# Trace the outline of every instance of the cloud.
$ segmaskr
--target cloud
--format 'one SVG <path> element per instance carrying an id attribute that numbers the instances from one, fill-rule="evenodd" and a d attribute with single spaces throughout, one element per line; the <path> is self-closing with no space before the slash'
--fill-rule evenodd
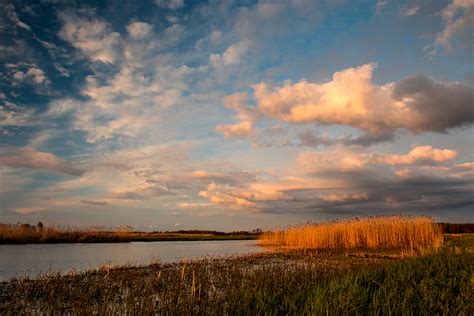
<path id="1" fill-rule="evenodd" d="M 386 6 L 389 1 L 387 0 L 377 0 L 375 7 L 375 10 L 376 14 L 380 14 L 380 13 L 382 10 L 384 6 Z"/>
<path id="2" fill-rule="evenodd" d="M 184 7 L 184 0 L 155 0 L 155 2 L 159 7 L 171 9 L 178 9 Z"/>
<path id="3" fill-rule="evenodd" d="M 39 85 L 49 85 L 51 82 L 42 69 L 41 69 L 36 66 L 35 66 L 28 68 L 25 72 L 20 70 L 18 70 L 14 71 L 12 76 L 14 81 L 21 83 L 30 82 Z"/>
<path id="4" fill-rule="evenodd" d="M 397 83 L 390 83 L 380 86 L 372 83 L 372 76 L 375 64 L 367 64 L 359 67 L 350 68 L 334 73 L 332 80 L 324 83 L 312 83 L 304 80 L 294 84 L 287 82 L 282 86 L 271 86 L 266 83 L 262 82 L 253 86 L 255 100 L 258 105 L 258 111 L 263 115 L 289 123 L 296 124 L 318 123 L 324 125 L 344 125 L 357 128 L 373 135 L 390 134 L 399 129 L 406 129 L 414 133 L 419 133 L 431 131 L 438 132 L 444 132 L 449 129 L 474 123 L 474 111 L 472 111 L 472 101 L 474 97 L 474 89 L 461 83 L 441 81 L 422 75 L 415 76 L 406 78 Z"/>
<path id="5" fill-rule="evenodd" d="M 363 192 L 360 192 L 356 193 L 347 193 L 339 194 L 335 193 L 323 195 L 320 195 L 319 198 L 326 202 L 336 202 L 357 201 L 367 201 L 368 199 L 368 194 Z"/>
<path id="6" fill-rule="evenodd" d="M 79 201 L 83 204 L 91 205 L 102 206 L 109 206 L 109 203 L 104 201 L 98 201 L 84 200 Z"/>
<path id="7" fill-rule="evenodd" d="M 15 6 L 10 3 L 8 3 L 2 7 L 5 13 L 7 18 L 15 25 L 18 27 L 31 32 L 31 29 L 29 25 L 20 20 L 15 10 Z"/>
<path id="8" fill-rule="evenodd" d="M 455 150 L 445 149 L 437 149 L 430 146 L 419 146 L 412 149 L 408 154 L 404 155 L 387 154 L 377 155 L 373 155 L 372 161 L 373 160 L 383 164 L 390 165 L 404 165 L 424 163 L 439 163 L 451 160 L 457 157 L 457 153 Z"/>
<path id="9" fill-rule="evenodd" d="M 350 150 L 344 147 L 338 147 L 332 150 L 320 152 L 304 152 L 299 155 L 297 161 L 300 169 L 309 174 L 319 174 L 324 173 L 328 174 L 336 172 L 355 173 L 362 173 L 367 172 L 371 168 L 378 165 L 392 166 L 401 165 L 434 165 L 453 160 L 457 155 L 456 150 L 444 149 L 438 149 L 428 146 L 419 146 L 415 147 L 405 155 L 378 153 L 370 153 Z"/>
<path id="10" fill-rule="evenodd" d="M 93 62 L 98 61 L 105 63 L 113 64 L 116 60 L 118 54 L 117 49 L 120 43 L 120 34 L 112 31 L 109 24 L 96 18 L 91 13 L 87 13 L 78 14 L 70 12 L 61 12 L 59 17 L 63 24 L 61 29 L 58 34 L 60 38 L 68 42 L 73 46 L 78 49 L 88 58 Z"/>
<path id="11" fill-rule="evenodd" d="M 138 22 L 133 22 L 131 23 L 126 27 L 127 31 L 132 38 L 137 39 L 141 39 L 145 38 L 150 35 L 150 34 L 152 30 L 152 26 L 148 23 L 142 22 L 136 21 Z"/>
<path id="12" fill-rule="evenodd" d="M 20 148 L 10 148 L 4 149 L 2 153 L 0 153 L 0 165 L 2 165 L 11 168 L 27 168 L 39 170 L 53 171 L 74 176 L 81 176 L 85 171 L 85 170 L 75 166 L 71 163 L 51 153 L 39 151 L 33 148 L 24 147 Z"/>
<path id="13" fill-rule="evenodd" d="M 124 64 L 114 75 L 104 80 L 99 76 L 90 75 L 86 77 L 86 82 L 80 93 L 85 97 L 83 101 L 67 98 L 53 101 L 49 104 L 47 115 L 59 117 L 70 113 L 72 120 L 72 129 L 86 132 L 86 142 L 95 143 L 116 137 L 133 138 L 147 134 L 153 134 L 153 130 L 159 128 L 157 124 L 161 119 L 161 115 L 167 108 L 183 104 L 191 98 L 184 96 L 189 84 L 195 81 L 197 76 L 202 73 L 202 69 L 183 66 L 175 68 L 170 66 L 154 67 L 150 71 Z"/>
<path id="14" fill-rule="evenodd" d="M 224 106 L 229 109 L 237 112 L 236 116 L 239 121 L 237 124 L 223 125 L 217 125 L 216 130 L 224 134 L 226 138 L 236 137 L 247 138 L 253 134 L 253 126 L 256 121 L 260 116 L 258 109 L 246 105 L 246 101 L 249 96 L 245 93 L 235 93 L 235 94 L 228 96 L 224 98 Z"/>
<path id="15" fill-rule="evenodd" d="M 240 64 L 245 54 L 250 46 L 250 41 L 241 41 L 228 47 L 224 53 L 220 55 L 221 54 L 211 54 L 209 58 L 210 63 L 216 67 L 219 67 L 225 65 L 233 65 Z"/>
<path id="16" fill-rule="evenodd" d="M 324 134 L 320 136 L 315 134 L 310 130 L 305 131 L 298 134 L 298 138 L 301 146 L 312 147 L 316 147 L 321 145 L 328 146 L 332 145 L 336 142 L 335 141 L 329 137 L 327 133 Z"/>
<path id="17" fill-rule="evenodd" d="M 35 115 L 34 116 L 35 111 L 33 109 L 20 106 L 7 100 L 2 100 L 3 104 L 4 105 L 0 105 L 0 126 L 26 126 L 31 125 L 34 119 Z"/>
<path id="18" fill-rule="evenodd" d="M 457 127 L 474 123 L 474 111 L 472 107 L 472 103 L 474 99 L 474 88 L 457 82 L 438 81 L 432 78 L 422 75 L 417 75 L 400 80 L 393 88 L 392 97 L 397 102 L 402 102 L 403 106 L 408 109 L 411 120 L 407 120 L 407 124 L 403 124 L 410 130 L 414 132 L 422 132 L 426 131 L 443 132 L 451 128 Z"/>
<path id="19" fill-rule="evenodd" d="M 441 46 L 448 52 L 452 50 L 451 40 L 455 37 L 467 33 L 466 39 L 472 42 L 472 29 L 474 26 L 474 1 L 468 0 L 453 0 L 446 8 L 441 11 L 441 13 L 444 23 L 444 29 L 436 36 L 436 44 Z"/>
<path id="20" fill-rule="evenodd" d="M 329 146 L 341 145 L 352 146 L 358 146 L 367 147 L 384 142 L 394 141 L 395 135 L 391 132 L 376 134 L 370 134 L 366 133 L 359 136 L 354 137 L 351 135 L 343 137 L 333 138 L 329 137 L 328 132 L 321 135 L 317 135 L 311 130 L 306 130 L 298 134 L 297 137 L 299 141 L 298 145 L 308 147 Z"/>
<path id="21" fill-rule="evenodd" d="M 199 196 L 207 199 L 210 203 L 244 211 L 255 211 L 272 213 L 309 210 L 332 213 L 344 212 L 357 213 L 356 206 L 365 213 L 386 210 L 398 210 L 417 205 L 417 209 L 428 209 L 435 204 L 435 200 L 450 199 L 457 200 L 464 205 L 469 194 L 474 174 L 472 168 L 472 163 L 455 163 L 456 152 L 450 150 L 433 148 L 429 146 L 414 147 L 407 155 L 400 155 L 354 151 L 342 147 L 329 151 L 300 153 L 295 165 L 268 173 L 262 170 L 261 177 L 231 185 L 211 183 L 206 189 L 199 192 Z"/>
<path id="22" fill-rule="evenodd" d="M 179 202 L 175 205 L 179 208 L 183 209 L 198 208 L 206 207 L 210 207 L 214 204 L 208 203 L 190 202 Z"/>

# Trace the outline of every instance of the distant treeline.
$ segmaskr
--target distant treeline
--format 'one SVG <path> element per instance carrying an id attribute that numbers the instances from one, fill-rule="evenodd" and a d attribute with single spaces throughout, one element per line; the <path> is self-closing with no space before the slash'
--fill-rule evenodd
<path id="1" fill-rule="evenodd" d="M 218 236 L 247 235 L 257 235 L 262 233 L 262 229 L 254 229 L 256 230 L 248 231 L 241 231 L 223 232 L 211 230 L 187 230 L 167 231 L 163 232 L 157 231 L 151 233 L 163 233 L 182 234 L 199 235 L 206 234 Z"/>
<path id="2" fill-rule="evenodd" d="M 474 223 L 437 223 L 440 228 L 442 233 L 447 234 L 451 234 L 470 233 L 474 233 Z"/>
<path id="3" fill-rule="evenodd" d="M 96 228 L 81 229 L 76 227 L 69 227 L 65 228 L 57 226 L 46 226 L 40 221 L 36 226 L 34 225 L 18 223 L 18 224 L 0 224 L 0 244 L 52 243 L 85 243 L 147 241 L 180 241 L 203 240 L 231 240 L 236 239 L 240 240 L 247 239 L 256 239 L 262 230 L 257 229 L 250 232 L 246 231 L 223 232 L 206 230 L 186 230 L 158 232 L 118 231 L 107 231 Z"/>

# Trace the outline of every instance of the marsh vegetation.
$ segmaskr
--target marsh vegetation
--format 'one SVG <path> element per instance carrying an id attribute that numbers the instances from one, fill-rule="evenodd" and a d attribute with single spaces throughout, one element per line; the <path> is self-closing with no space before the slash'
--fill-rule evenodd
<path id="1" fill-rule="evenodd" d="M 91 314 L 179 314 L 214 315 L 237 314 L 407 314 L 461 314 L 470 315 L 474 313 L 474 294 L 472 281 L 474 274 L 474 234 L 456 235 L 445 235 L 443 243 L 422 252 L 407 252 L 402 244 L 401 248 L 345 247 L 335 248 L 300 247 L 280 247 L 271 252 L 236 257 L 210 258 L 192 261 L 184 260 L 174 263 L 155 263 L 145 266 L 104 267 L 83 273 L 47 274 L 35 279 L 14 279 L 0 284 L 0 314 L 26 313 L 31 314 Z"/>
<path id="2" fill-rule="evenodd" d="M 92 227 L 86 228 L 51 226 L 47 227 L 40 222 L 38 225 L 22 224 L 0 224 L 0 244 L 16 244 L 39 243 L 109 243 L 120 242 L 143 241 L 183 241 L 214 240 L 247 240 L 256 239 L 261 232 L 257 230 L 252 232 L 242 231 L 230 232 L 206 231 L 198 230 L 154 232 L 141 232 L 125 230 L 107 231 L 101 228 L 96 228 Z"/>
<path id="3" fill-rule="evenodd" d="M 328 223 L 299 225 L 282 230 L 266 232 L 259 237 L 259 242 L 262 246 L 266 246 L 283 249 L 377 249 L 381 250 L 396 249 L 415 251 L 423 251 L 439 248 L 443 242 L 443 235 L 439 227 L 431 218 L 423 217 L 381 216 L 338 221 Z"/>

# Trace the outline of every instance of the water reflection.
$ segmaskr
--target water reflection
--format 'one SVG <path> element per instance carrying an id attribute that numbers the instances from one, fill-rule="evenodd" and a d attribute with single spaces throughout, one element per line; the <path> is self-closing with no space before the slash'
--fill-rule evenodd
<path id="1" fill-rule="evenodd" d="M 147 264 L 155 260 L 163 262 L 171 262 L 181 260 L 185 257 L 191 259 L 207 256 L 223 256 L 235 254 L 253 253 L 261 251 L 251 239 L 243 241 L 188 241 L 158 242 L 146 242 L 86 244 L 39 244 L 17 245 L 0 245 L 0 280 L 23 276 L 35 277 L 40 273 L 55 271 L 67 272 L 73 269 L 77 271 L 99 267 L 104 264 L 120 265 L 129 263 L 134 264 Z"/>

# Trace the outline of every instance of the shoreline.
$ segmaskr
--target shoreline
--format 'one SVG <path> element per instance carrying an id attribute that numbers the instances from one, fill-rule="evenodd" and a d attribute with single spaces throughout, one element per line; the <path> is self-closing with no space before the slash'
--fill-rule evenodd
<path id="1" fill-rule="evenodd" d="M 120 239 L 106 238 L 102 239 L 84 240 L 76 240 L 64 239 L 41 241 L 42 240 L 32 241 L 22 241 L 8 242 L 0 241 L 0 245 L 18 245 L 41 244 L 75 244 L 80 243 L 84 244 L 95 243 L 119 243 L 142 242 L 156 242 L 179 241 L 211 241 L 254 240 L 258 239 L 258 236 L 254 235 L 250 236 L 244 235 L 220 236 L 196 236 L 190 235 L 178 236 L 171 235 L 167 236 L 160 236 L 156 237 L 152 236 L 136 237 L 121 237 Z"/>

